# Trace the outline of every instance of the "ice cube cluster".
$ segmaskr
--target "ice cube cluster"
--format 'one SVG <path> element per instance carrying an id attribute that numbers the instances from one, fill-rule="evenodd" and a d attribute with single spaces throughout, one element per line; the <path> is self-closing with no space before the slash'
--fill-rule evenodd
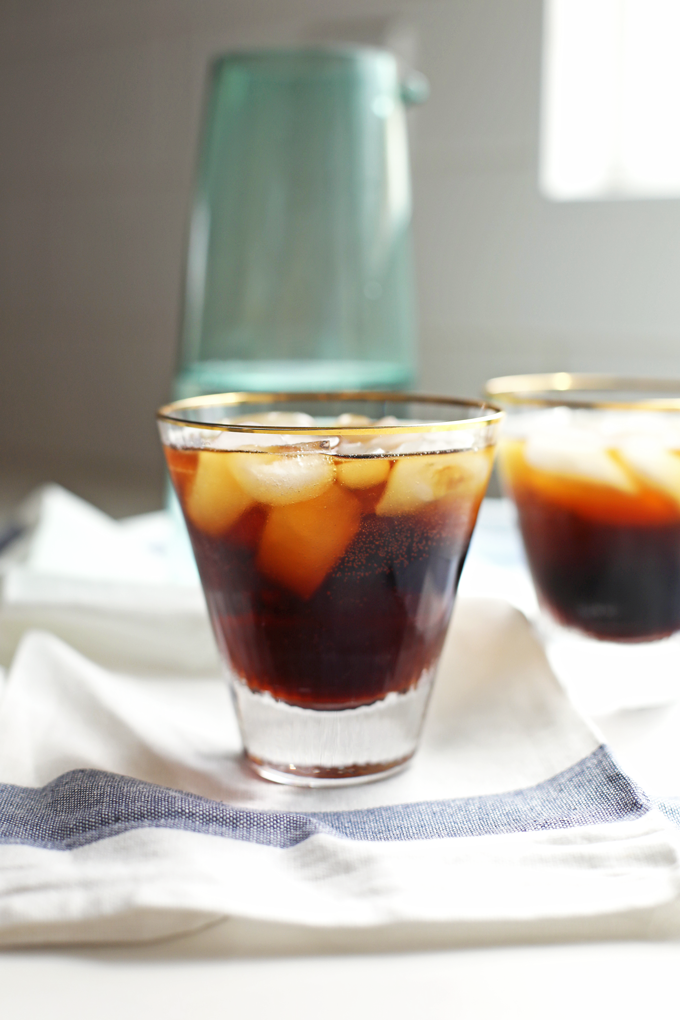
<path id="1" fill-rule="evenodd" d="M 510 438 L 524 440 L 523 455 L 526 462 L 535 469 L 588 482 L 593 482 L 631 494 L 638 492 L 644 483 L 662 490 L 680 505 L 680 415 L 672 412 L 600 410 L 574 409 L 561 407 L 515 414 L 506 420 L 504 434 Z"/>
<path id="2" fill-rule="evenodd" d="M 187 453 L 189 468 L 182 471 L 183 508 L 190 522 L 210 537 L 219 538 L 234 528 L 243 514 L 257 506 L 266 510 L 266 519 L 257 552 L 256 563 L 260 572 L 304 598 L 310 597 L 344 553 L 360 527 L 362 514 L 369 506 L 378 517 L 396 517 L 418 511 L 435 502 L 449 498 L 456 502 L 445 512 L 458 514 L 466 521 L 482 496 L 491 470 L 493 447 L 483 449 L 410 456 L 365 455 L 353 456 L 291 448 L 277 451 L 204 449 Z"/>

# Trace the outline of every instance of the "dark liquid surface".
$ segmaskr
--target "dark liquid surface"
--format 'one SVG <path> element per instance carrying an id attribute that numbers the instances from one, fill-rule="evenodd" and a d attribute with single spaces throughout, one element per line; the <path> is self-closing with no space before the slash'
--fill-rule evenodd
<path id="1" fill-rule="evenodd" d="M 680 629 L 680 520 L 657 523 L 621 523 L 597 520 L 529 493 L 515 494 L 522 533 L 535 585 L 546 606 L 561 623 L 578 628 L 596 638 L 621 641 L 643 641 L 667 636 Z"/>
<path id="2" fill-rule="evenodd" d="M 424 671 L 436 663 L 443 642 L 478 505 L 456 508 L 450 503 L 399 516 L 381 517 L 370 511 L 362 514 L 359 529 L 340 559 L 311 596 L 305 599 L 260 573 L 256 564 L 258 544 L 265 524 L 266 510 L 259 505 L 249 509 L 231 532 L 218 538 L 209 536 L 188 522 L 192 541 L 216 636 L 223 654 L 251 689 L 265 691 L 290 704 L 319 709 L 348 708 L 376 701 L 391 692 L 403 692 L 417 683 Z"/>

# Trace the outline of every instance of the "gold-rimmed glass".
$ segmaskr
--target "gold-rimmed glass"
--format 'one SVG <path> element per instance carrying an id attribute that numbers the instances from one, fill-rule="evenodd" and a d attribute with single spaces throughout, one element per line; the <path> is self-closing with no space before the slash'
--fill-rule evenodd
<path id="1" fill-rule="evenodd" d="M 557 373 L 489 379 L 484 391 L 506 409 L 507 415 L 499 448 L 499 467 L 504 488 L 514 501 L 531 572 L 542 608 L 558 623 L 601 642 L 632 643 L 657 641 L 680 631 L 680 380 L 636 378 L 591 374 Z"/>
<path id="2" fill-rule="evenodd" d="M 382 393 L 332 394 L 225 394 L 176 402 L 158 411 L 161 440 L 192 542 L 217 643 L 228 674 L 248 761 L 265 778 L 300 785 L 331 785 L 366 781 L 402 768 L 415 751 L 465 555 L 488 480 L 502 411 L 485 402 Z"/>

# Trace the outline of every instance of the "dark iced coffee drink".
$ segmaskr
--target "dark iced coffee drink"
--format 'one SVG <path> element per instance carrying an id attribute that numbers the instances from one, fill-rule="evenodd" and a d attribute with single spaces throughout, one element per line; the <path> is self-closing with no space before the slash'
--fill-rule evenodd
<path id="1" fill-rule="evenodd" d="M 497 414 L 492 410 L 454 406 L 472 416 L 457 430 L 435 422 L 426 427 L 392 416 L 377 421 L 356 411 L 332 418 L 297 411 L 243 412 L 222 422 L 222 430 L 201 430 L 199 425 L 167 426 L 163 436 L 168 466 L 190 535 L 218 645 L 229 670 L 248 755 L 264 774 L 283 773 L 299 781 L 356 778 L 395 768 L 412 754 L 450 616 L 459 576 L 491 469 Z"/>
<path id="2" fill-rule="evenodd" d="M 623 642 L 649 641 L 669 635 L 680 629 L 680 423 L 675 416 L 658 413 L 572 410 L 561 408 L 515 416 L 499 448 L 499 461 L 507 490 L 515 501 L 526 552 L 539 598 L 556 620 L 596 638 Z"/>

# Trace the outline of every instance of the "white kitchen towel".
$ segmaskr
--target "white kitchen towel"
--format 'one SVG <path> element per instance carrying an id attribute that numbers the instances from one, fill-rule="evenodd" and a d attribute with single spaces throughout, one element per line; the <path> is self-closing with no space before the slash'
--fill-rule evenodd
<path id="1" fill-rule="evenodd" d="M 8 528 L 9 536 L 21 529 L 23 535 L 7 546 L 0 557 L 1 602 L 0 621 L 0 664 L 8 667 L 24 632 L 37 627 L 50 631 L 101 665 L 149 674 L 214 674 L 218 665 L 198 576 L 186 534 L 165 511 L 117 521 L 59 486 L 49 485 L 35 492 L 17 511 L 16 522 Z"/>
<path id="2" fill-rule="evenodd" d="M 562 693 L 525 618 L 505 602 L 460 600 L 445 649 L 421 747 L 411 767 L 398 776 L 363 786 L 324 790 L 287 788 L 259 780 L 245 766 L 230 701 L 220 678 L 140 676 L 105 670 L 51 635 L 33 631 L 24 637 L 11 667 L 0 708 L 0 944 L 139 939 L 176 933 L 224 916 L 323 926 L 365 926 L 417 921 L 492 922 L 530 919 L 581 918 L 586 934 L 593 918 L 660 906 L 676 900 L 680 882 L 676 829 L 623 771 Z"/>

